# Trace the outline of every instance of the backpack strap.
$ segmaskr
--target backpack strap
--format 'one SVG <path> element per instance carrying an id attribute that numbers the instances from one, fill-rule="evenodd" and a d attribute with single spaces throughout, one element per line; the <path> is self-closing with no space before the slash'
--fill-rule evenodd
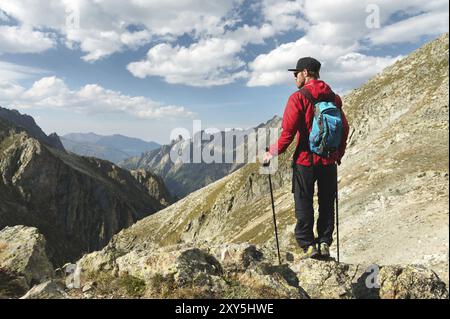
<path id="1" fill-rule="evenodd" d="M 305 96 L 310 103 L 314 106 L 317 102 L 314 98 L 309 90 L 304 87 L 303 87 L 298 91 Z"/>
<path id="2" fill-rule="evenodd" d="M 310 91 L 303 87 L 298 91 L 301 93 L 305 96 L 312 105 L 314 105 L 319 102 L 330 102 L 335 103 L 336 95 L 335 93 L 331 91 L 329 94 L 320 99 L 316 100 L 312 95 Z"/>

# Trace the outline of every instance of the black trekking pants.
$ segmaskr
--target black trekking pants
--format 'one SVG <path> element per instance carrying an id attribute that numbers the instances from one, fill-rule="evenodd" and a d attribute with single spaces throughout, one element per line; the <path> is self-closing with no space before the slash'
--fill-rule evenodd
<path id="1" fill-rule="evenodd" d="M 295 204 L 295 211 L 297 222 L 295 229 L 295 237 L 300 247 L 304 248 L 315 243 L 326 243 L 331 246 L 334 227 L 334 204 L 336 193 L 336 176 L 337 172 L 336 165 L 321 165 L 308 167 L 300 165 L 294 165 L 293 170 L 293 188 Z M 318 237 L 316 242 L 313 231 L 314 223 L 314 209 L 313 205 L 314 187 L 315 181 L 317 181 L 318 191 L 319 216 L 317 222 L 317 231 Z"/>

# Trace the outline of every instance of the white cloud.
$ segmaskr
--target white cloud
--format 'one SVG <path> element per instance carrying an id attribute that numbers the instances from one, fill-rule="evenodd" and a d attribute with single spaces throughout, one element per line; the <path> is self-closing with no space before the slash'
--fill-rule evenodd
<path id="1" fill-rule="evenodd" d="M 329 0 L 315 0 L 317 1 L 306 0 L 304 3 L 304 14 L 309 23 L 306 35 L 309 40 L 313 40 L 320 43 L 326 43 L 347 46 L 358 42 L 388 28 L 393 15 L 404 16 L 417 16 L 426 13 L 439 13 L 448 11 L 448 0 L 411 0 L 406 2 L 402 1 L 376 0 L 343 0 L 339 1 Z M 417 24 L 415 25 L 409 25 L 409 32 L 419 35 L 438 35 L 442 33 L 440 29 L 429 29 L 427 25 Z M 371 12 L 367 10 L 369 5 L 379 8 L 380 28 L 373 28 L 366 25 L 366 21 Z M 393 42 L 401 43 L 403 38 L 398 38 Z M 442 22 L 446 22 L 448 26 L 448 20 Z"/>
<path id="2" fill-rule="evenodd" d="M 262 44 L 266 39 L 274 36 L 278 33 L 285 31 L 292 27 L 299 27 L 303 25 L 302 21 L 298 20 L 298 16 L 301 7 L 295 2 L 291 1 L 281 5 L 276 1 L 265 1 L 262 7 L 266 15 L 265 22 L 260 26 L 250 26 L 245 24 L 231 31 L 219 32 L 214 36 L 202 38 L 189 46 L 181 46 L 168 43 L 158 44 L 149 50 L 145 59 L 140 61 L 130 63 L 127 68 L 136 77 L 143 78 L 150 76 L 161 76 L 167 83 L 207 87 L 229 84 L 239 79 L 248 77 L 246 63 L 238 56 L 248 44 Z"/>
<path id="3" fill-rule="evenodd" d="M 360 54 L 360 52 L 370 52 L 371 47 L 407 41 L 414 42 L 424 36 L 431 37 L 448 30 L 448 0 L 420 0 L 400 1 L 378 0 L 299 0 L 295 1 L 277 0 L 254 0 L 250 9 L 254 15 L 254 20 L 248 21 L 243 18 L 243 0 L 222 1 L 196 0 L 133 0 L 129 1 L 113 0 L 50 0 L 46 1 L 24 0 L 0 0 L 0 20 L 12 19 L 18 22 L 18 26 L 1 26 L 5 32 L 0 32 L 0 52 L 41 52 L 57 46 L 56 36 L 71 49 L 80 49 L 84 54 L 82 59 L 88 62 L 94 62 L 117 52 L 138 48 L 153 42 L 146 56 L 140 61 L 133 62 L 128 65 L 128 70 L 137 77 L 158 76 L 163 78 L 166 82 L 196 86 L 212 86 L 228 84 L 242 78 L 248 78 L 248 86 L 267 85 L 285 83 L 291 75 L 285 73 L 285 68 L 293 65 L 300 56 L 311 54 L 323 60 L 325 70 L 334 67 L 333 73 L 340 69 L 338 62 L 356 56 L 359 64 L 370 65 L 364 74 L 359 73 L 355 81 L 366 80 L 370 75 L 396 59 L 391 57 L 376 57 Z M 248 44 L 262 44 L 271 38 L 277 43 L 280 34 L 297 32 L 299 39 L 282 45 L 260 55 L 249 63 L 241 59 Z M 366 24 L 368 4 L 379 6 L 381 29 L 369 28 Z M 76 8 L 80 11 L 80 28 L 66 28 L 66 17 Z M 194 43 L 181 45 L 176 40 L 187 34 Z M 353 74 L 357 70 L 348 69 L 346 74 Z"/>
<path id="4" fill-rule="evenodd" d="M 132 48 L 136 48 L 141 46 L 149 42 L 151 38 L 151 35 L 149 31 L 145 30 L 140 30 L 142 31 L 130 32 L 126 32 L 122 34 L 121 35 L 121 42 L 128 47 Z"/>
<path id="5" fill-rule="evenodd" d="M 2 81 L 0 81 L 0 94 L 1 94 L 0 98 L 0 102 L 4 102 L 5 104 L 13 100 L 19 96 L 24 93 L 24 88 L 21 86 L 12 82 Z"/>
<path id="6" fill-rule="evenodd" d="M 299 57 L 299 51 L 304 56 L 314 56 L 322 62 L 322 68 L 321 77 L 327 81 L 339 87 L 343 90 L 359 85 L 375 74 L 379 72 L 396 61 L 399 57 L 379 57 L 369 56 L 355 52 L 353 46 L 347 47 L 312 43 L 305 37 L 294 42 L 282 45 L 269 53 L 257 57 L 250 65 L 251 76 L 248 82 L 248 86 L 268 86 L 276 84 L 292 84 L 294 80 L 292 74 L 286 69 L 294 67 Z"/>
<path id="7" fill-rule="evenodd" d="M 266 86 L 289 83 L 293 82 L 292 75 L 286 69 L 293 67 L 300 56 L 314 56 L 323 63 L 321 77 L 345 91 L 359 85 L 401 57 L 384 56 L 379 57 L 361 54 L 361 49 L 371 49 L 367 45 L 405 42 L 418 40 L 423 36 L 436 36 L 448 30 L 448 1 L 438 0 L 431 1 L 419 0 L 414 0 L 406 2 L 381 0 L 344 0 L 340 1 L 328 0 L 300 1 L 301 12 L 307 24 L 301 26 L 306 34 L 296 41 L 283 44 L 269 52 L 260 55 L 249 63 L 250 74 L 247 86 Z M 368 4 L 376 4 L 380 10 L 380 29 L 367 28 L 366 19 L 369 14 L 366 10 Z M 388 26 L 393 14 L 402 15 L 410 17 Z M 284 2 L 280 0 L 269 0 L 273 4 L 277 2 Z"/>
<path id="8" fill-rule="evenodd" d="M 63 109 L 88 114 L 98 114 L 121 113 L 127 114 L 134 117 L 146 119 L 177 118 L 190 117 L 194 114 L 182 106 L 170 105 L 166 105 L 152 100 L 142 96 L 131 96 L 125 95 L 119 92 L 106 89 L 96 84 L 89 84 L 84 86 L 78 90 L 71 90 L 62 79 L 53 76 L 51 77 L 45 77 L 35 82 L 31 88 L 27 89 L 16 84 L 8 83 L 0 83 L 0 102 L 11 107 L 22 109 L 37 108 L 48 108 Z"/>
<path id="9" fill-rule="evenodd" d="M 287 83 L 292 80 L 286 69 L 293 66 L 300 56 L 312 55 L 322 60 L 324 67 L 324 75 L 344 88 L 361 83 L 395 61 L 398 57 L 377 57 L 358 53 L 363 49 L 367 49 L 367 39 L 380 39 L 396 33 L 389 29 L 402 25 L 386 26 L 394 13 L 408 15 L 419 15 L 424 11 L 439 12 L 448 4 L 441 0 L 428 1 L 420 0 L 413 0 L 406 4 L 398 1 L 394 2 L 385 0 L 345 0 L 341 1 L 327 0 L 314 1 L 306 0 L 300 1 L 262 0 L 257 7 L 261 13 L 264 25 L 260 26 L 245 25 L 233 31 L 228 31 L 212 37 L 201 38 L 198 42 L 186 47 L 167 43 L 158 45 L 149 50 L 146 59 L 128 64 L 128 68 L 136 77 L 161 76 L 166 82 L 197 86 L 211 86 L 228 84 L 240 78 L 248 78 L 248 86 L 269 85 Z M 283 44 L 268 53 L 262 54 L 246 65 L 239 57 L 248 43 L 261 44 L 267 39 L 291 30 L 304 31 L 304 36 L 296 41 Z M 436 24 L 424 23 L 421 28 L 408 24 L 396 34 L 405 33 L 414 34 L 415 38 L 425 35 L 439 34 L 443 28 L 434 28 Z M 379 5 L 381 29 L 369 29 L 365 22 L 368 15 L 367 8 L 369 4 Z M 392 41 L 401 42 L 398 36 L 392 36 Z M 343 61 L 353 60 L 353 64 L 347 66 Z M 231 44 L 234 50 L 224 50 L 226 46 Z M 449 23 L 440 19 L 440 25 Z"/>
<path id="10" fill-rule="evenodd" d="M 114 53 L 129 49 L 133 49 L 148 43 L 153 38 L 175 38 L 186 33 L 191 34 L 198 39 L 205 35 L 222 34 L 227 26 L 235 22 L 230 17 L 232 9 L 239 5 L 243 0 L 225 1 L 189 0 L 158 1 L 154 0 L 144 1 L 126 1 L 112 0 L 106 1 L 84 0 L 53 0 L 42 2 L 30 0 L 0 0 L 0 9 L 10 16 L 18 20 L 21 25 L 31 28 L 49 28 L 56 31 L 65 38 L 65 42 L 69 48 L 79 48 L 86 53 L 83 59 L 90 62 L 104 58 Z M 66 28 L 66 17 L 79 11 L 80 28 Z M 135 29 L 136 25 L 139 30 L 131 32 L 130 27 Z"/>
<path id="11" fill-rule="evenodd" d="M 369 35 L 369 39 L 373 44 L 378 45 L 403 42 L 414 42 L 418 40 L 423 36 L 431 36 L 449 31 L 449 10 L 441 12 L 432 12 L 419 15 L 390 25 L 384 28 L 378 30 Z M 411 32 L 420 26 L 421 32 Z"/>
<path id="12" fill-rule="evenodd" d="M 56 42 L 52 35 L 53 34 L 33 30 L 32 28 L 25 26 L 14 26 L 0 25 L 0 53 L 38 53 L 47 50 L 56 46 Z"/>
<path id="13" fill-rule="evenodd" d="M 46 1 L 24 0 L 13 1 L 7 0 L 0 0 L 0 10 L 4 11 L 9 16 L 17 20 L 21 24 L 38 28 L 47 27 L 55 27 L 64 26 L 66 14 L 65 11 L 65 3 L 69 1 L 50 0 Z M 76 0 L 72 1 L 76 3 Z"/>
<path id="14" fill-rule="evenodd" d="M 89 52 L 85 55 L 81 58 L 88 62 L 95 61 L 122 50 L 122 45 L 120 35 L 114 31 L 103 31 L 78 29 L 68 30 L 67 37 L 69 47 L 74 47 L 76 43 L 80 42 L 80 47 L 83 52 Z"/>
<path id="15" fill-rule="evenodd" d="M 292 74 L 287 72 L 287 69 L 294 67 L 299 57 L 299 51 L 304 56 L 314 56 L 321 60 L 325 67 L 326 61 L 331 61 L 337 57 L 347 53 L 345 49 L 324 44 L 316 44 L 311 42 L 305 38 L 301 38 L 295 42 L 284 44 L 266 54 L 259 55 L 254 61 L 249 64 L 251 76 L 248 82 L 248 86 L 269 86 L 274 84 L 287 83 L 292 82 L 293 78 Z"/>
<path id="16" fill-rule="evenodd" d="M 127 69 L 135 76 L 141 78 L 148 76 L 159 76 L 164 78 L 166 82 L 176 84 L 183 84 L 193 86 L 211 86 L 227 84 L 233 82 L 238 78 L 246 77 L 246 73 L 243 69 L 246 63 L 235 56 L 241 49 L 241 43 L 235 40 L 227 39 L 212 38 L 195 43 L 188 47 L 174 46 L 167 44 L 159 44 L 149 50 L 146 59 L 142 61 L 130 63 Z"/>
<path id="17" fill-rule="evenodd" d="M 302 29 L 306 27 L 307 23 L 302 17 L 302 13 L 304 10 L 304 6 L 303 1 L 294 1 L 266 0 L 262 0 L 261 7 L 262 14 L 266 22 L 270 23 L 277 32 L 282 32 L 291 31 L 297 29 Z"/>
<path id="18" fill-rule="evenodd" d="M 186 47 L 165 43 L 156 45 L 149 50 L 145 59 L 141 61 L 131 63 L 126 67 L 135 77 L 144 78 L 148 76 L 161 76 L 166 82 L 174 84 L 183 84 L 193 86 L 208 87 L 229 84 L 239 79 L 248 77 L 248 73 L 246 70 L 246 63 L 238 56 L 246 45 L 250 43 L 254 43 L 258 44 L 263 43 L 265 39 L 274 35 L 275 31 L 271 25 L 265 24 L 259 27 L 244 25 L 232 31 L 227 32 L 221 37 L 215 37 L 203 39 Z"/>
<path id="19" fill-rule="evenodd" d="M 339 57 L 335 60 L 331 61 L 327 69 L 323 72 L 324 78 L 335 86 L 337 90 L 341 92 L 341 93 L 346 92 L 350 89 L 360 86 L 370 78 L 402 58 L 402 56 L 391 57 L 391 56 L 380 57 L 370 56 L 358 53 L 349 53 Z"/>

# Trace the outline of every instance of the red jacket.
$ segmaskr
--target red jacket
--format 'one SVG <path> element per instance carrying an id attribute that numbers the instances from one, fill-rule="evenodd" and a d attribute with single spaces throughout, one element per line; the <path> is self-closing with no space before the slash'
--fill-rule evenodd
<path id="1" fill-rule="evenodd" d="M 282 154 L 288 147 L 291 143 L 295 135 L 297 135 L 297 145 L 300 143 L 298 155 L 294 163 L 305 166 L 311 166 L 311 153 L 309 149 L 309 132 L 311 132 L 314 107 L 303 94 L 298 91 L 290 96 L 285 109 L 282 122 L 282 132 L 277 142 L 270 146 L 269 152 L 273 155 Z M 342 102 L 340 97 L 336 94 L 335 103 L 341 110 L 343 123 L 343 135 L 339 150 L 332 154 L 331 158 L 323 158 L 313 153 L 314 165 L 318 165 L 320 161 L 324 165 L 329 165 L 341 160 L 345 152 L 349 130 L 349 126 L 342 108 Z M 330 94 L 332 90 L 325 82 L 318 80 L 311 80 L 303 87 L 309 90 L 314 99 L 319 99 Z"/>

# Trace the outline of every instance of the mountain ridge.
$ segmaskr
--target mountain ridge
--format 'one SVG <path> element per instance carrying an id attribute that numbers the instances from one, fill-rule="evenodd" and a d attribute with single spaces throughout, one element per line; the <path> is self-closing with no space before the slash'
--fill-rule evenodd
<path id="1" fill-rule="evenodd" d="M 101 135 L 91 132 L 89 133 L 71 133 L 63 135 L 61 139 L 66 149 L 76 154 L 83 156 L 90 156 L 111 161 L 111 162 L 118 163 L 126 159 L 160 147 L 159 143 L 153 142 L 149 142 L 136 138 L 134 138 L 119 134 L 107 135 Z"/>
<path id="2" fill-rule="evenodd" d="M 64 150 L 64 147 L 59 137 L 56 133 L 52 133 L 47 136 L 37 124 L 31 116 L 25 114 L 21 114 L 16 110 L 11 110 L 0 106 L 0 118 L 2 118 L 10 123 L 10 125 L 13 125 L 22 129 L 35 138 L 52 147 L 60 150 Z"/>

